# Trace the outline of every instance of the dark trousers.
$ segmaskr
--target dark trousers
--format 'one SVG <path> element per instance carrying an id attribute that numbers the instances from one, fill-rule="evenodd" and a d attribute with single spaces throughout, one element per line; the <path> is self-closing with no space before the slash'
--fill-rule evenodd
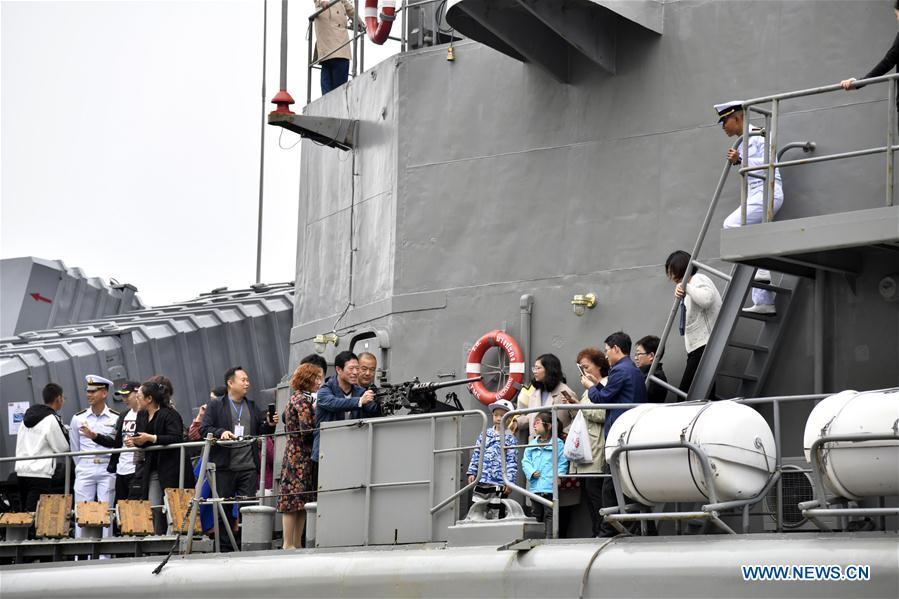
<path id="1" fill-rule="evenodd" d="M 598 511 L 603 507 L 602 500 L 602 493 L 604 478 L 598 478 L 590 477 L 581 479 L 582 481 L 587 500 L 591 520 L 592 530 L 592 536 L 596 537 L 600 535 L 602 519 Z"/>
<path id="2" fill-rule="evenodd" d="M 349 59 L 343 58 L 334 58 L 325 60 L 321 64 L 321 93 L 324 95 L 347 82 L 349 71 Z"/>
<path id="3" fill-rule="evenodd" d="M 684 373 L 679 388 L 683 392 L 688 393 L 701 360 L 705 347 L 705 345 L 687 353 L 687 361 L 685 366 Z M 715 394 L 715 385 L 713 384 L 710 390 L 710 398 L 714 400 Z M 679 401 L 683 401 L 683 399 L 678 398 Z"/>
<path id="4" fill-rule="evenodd" d="M 602 484 L 601 499 L 603 508 L 610 507 L 618 505 L 613 482 L 611 477 L 602 478 Z M 620 532 L 607 521 L 604 518 L 600 526 L 599 537 L 614 537 Z M 638 522 L 623 522 L 624 528 L 634 535 L 638 535 L 640 531 L 640 527 Z M 603 474 L 610 474 L 610 466 L 608 464 L 604 467 Z M 625 503 L 635 503 L 632 499 L 625 496 Z"/>
<path id="5" fill-rule="evenodd" d="M 116 504 L 120 500 L 125 500 L 129 499 L 131 486 L 134 477 L 134 473 L 126 475 L 116 475 L 115 488 L 115 500 Z"/>
<path id="6" fill-rule="evenodd" d="M 35 512 L 40 495 L 45 494 L 58 494 L 62 493 L 63 481 L 57 481 L 51 478 L 27 477 L 17 476 L 21 510 L 27 512 Z"/>
<path id="7" fill-rule="evenodd" d="M 552 538 L 552 531 L 553 509 L 533 500 L 532 502 L 532 512 L 537 521 L 545 523 L 546 538 Z M 537 495 L 550 501 L 552 501 L 553 497 L 551 493 L 537 493 Z M 560 529 L 562 528 L 560 522 Z"/>
<path id="8" fill-rule="evenodd" d="M 232 471 L 231 469 L 216 470 L 216 491 L 221 498 L 238 497 L 255 497 L 258 489 L 258 472 L 254 469 Z M 228 521 L 219 525 L 228 526 L 234 529 L 233 525 L 236 519 L 234 515 L 234 504 L 223 504 Z M 227 533 L 220 528 L 220 541 L 222 551 L 233 551 Z M 236 540 L 240 542 L 239 536 L 235 535 Z"/>

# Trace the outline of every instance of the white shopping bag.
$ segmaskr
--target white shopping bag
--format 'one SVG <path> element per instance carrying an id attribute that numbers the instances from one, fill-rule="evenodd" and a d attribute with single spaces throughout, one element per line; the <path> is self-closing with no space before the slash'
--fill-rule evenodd
<path id="1" fill-rule="evenodd" d="M 589 464 L 593 462 L 592 449 L 587 428 L 586 421 L 581 410 L 579 410 L 570 427 L 563 451 L 564 456 L 571 461 L 580 464 Z"/>

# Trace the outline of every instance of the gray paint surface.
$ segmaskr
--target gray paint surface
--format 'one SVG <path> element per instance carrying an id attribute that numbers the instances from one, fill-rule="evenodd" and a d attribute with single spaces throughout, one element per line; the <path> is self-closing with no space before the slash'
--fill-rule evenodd
<path id="1" fill-rule="evenodd" d="M 571 60 L 571 84 L 561 84 L 546 72 L 473 41 L 455 43 L 456 62 L 446 62 L 446 47 L 420 49 L 385 61 L 363 76 L 304 108 L 307 114 L 360 119 L 355 186 L 353 305 L 337 327 L 348 335 L 325 355 L 331 359 L 359 333 L 380 329 L 390 334 L 390 380 L 436 380 L 442 373 L 463 376 L 468 348 L 484 333 L 498 327 L 520 338 L 518 300 L 523 293 L 534 295 L 531 354 L 556 353 L 575 391 L 574 359 L 580 348 L 602 345 L 607 334 L 622 329 L 635 338 L 661 332 L 673 294 L 662 267 L 669 252 L 692 247 L 731 142 L 717 126 L 713 103 L 829 84 L 851 75 L 860 76 L 881 56 L 896 31 L 892 14 L 883 2 L 830 1 L 712 2 L 665 2 L 662 36 L 622 17 L 616 30 L 614 76 L 576 54 Z M 311 338 L 330 330 L 348 302 L 350 233 L 348 213 L 351 155 L 306 143 L 302 157 L 297 279 L 303 284 L 291 334 L 291 366 L 312 350 Z M 899 385 L 899 308 L 878 296 L 877 282 L 899 269 L 897 253 L 874 248 L 860 252 L 856 279 L 825 275 L 824 391 L 883 388 Z M 888 110 L 885 86 L 784 102 L 781 108 L 780 142 L 815 141 L 815 156 L 881 145 Z M 782 169 L 786 200 L 775 225 L 789 230 L 788 220 L 883 207 L 885 166 L 883 155 Z M 807 394 L 814 389 L 813 281 L 802 280 L 761 395 Z M 721 259 L 720 222 L 739 205 L 739 175 L 732 169 L 700 258 L 725 272 L 731 265 Z M 782 405 L 783 456 L 801 456 L 801 433 L 812 402 Z M 674 333 L 663 357 L 666 374 L 676 385 L 686 360 L 682 340 Z M 599 305 L 578 319 L 568 303 L 575 293 L 595 292 Z M 738 336 L 753 339 L 759 322 L 740 322 Z M 743 370 L 746 360 L 737 354 L 721 370 Z M 477 404 L 464 390 L 460 395 L 467 407 Z M 730 234 L 751 237 L 747 228 Z M 794 149 L 785 159 L 804 156 Z M 632 8 L 650 3 L 618 3 Z"/>
<path id="2" fill-rule="evenodd" d="M 383 328 L 391 334 L 391 379 L 431 378 L 442 372 L 463 372 L 467 349 L 482 333 L 499 326 L 518 336 L 518 297 L 525 292 L 535 295 L 532 352 L 559 354 L 571 381 L 575 353 L 620 329 L 636 337 L 660 333 L 673 291 L 661 267 L 670 250 L 691 248 L 730 143 L 716 123 L 713 103 L 826 84 L 869 69 L 892 39 L 896 26 L 883 2 L 681 2 L 665 2 L 663 36 L 626 22 L 618 29 L 616 75 L 610 75 L 585 60 L 574 63 L 572 84 L 560 84 L 544 72 L 470 40 L 455 44 L 456 62 L 445 62 L 445 48 L 423 49 L 383 62 L 364 76 L 305 108 L 307 113 L 362 119 L 356 163 L 379 165 L 378 172 L 362 168 L 355 193 L 374 205 L 357 224 L 356 243 L 353 307 L 338 327 Z M 301 217 L 298 270 L 308 302 L 295 314 L 290 363 L 311 350 L 311 337 L 329 330 L 346 303 L 349 237 L 346 211 L 349 156 L 306 144 L 301 171 Z M 897 268 L 896 256 L 879 252 L 866 261 L 852 297 L 840 277 L 828 277 L 826 326 L 826 389 L 887 387 L 899 383 L 899 310 L 876 295 L 876 282 Z M 813 140 L 819 155 L 881 144 L 887 106 L 884 87 L 790 101 L 782 105 L 781 142 Z M 783 169 L 786 202 L 778 221 L 882 206 L 885 168 L 882 156 Z M 800 284 L 797 305 L 763 394 L 808 393 L 812 387 L 812 292 Z M 439 293 L 446 305 L 422 303 L 420 310 L 392 315 L 384 297 Z M 713 230 L 739 203 L 738 176 L 732 172 L 713 220 Z M 676 334 L 665 351 L 666 372 L 677 382 L 686 356 Z M 596 292 L 600 304 L 580 319 L 571 314 L 572 294 Z M 711 232 L 701 255 L 704 261 L 724 270 L 717 234 Z M 302 234 L 312 220 L 302 213 L 316 213 L 315 225 L 340 238 L 325 245 Z M 788 416 L 784 428 L 801 429 L 804 415 Z M 874 343 L 883 351 L 864 351 Z"/>
<path id="3" fill-rule="evenodd" d="M 866 534 L 852 536 L 805 534 L 801 535 L 752 535 L 663 538 L 626 538 L 541 545 L 528 551 L 498 551 L 495 546 L 447 548 L 440 544 L 376 549 L 275 551 L 173 558 L 157 576 L 151 572 L 162 558 L 107 561 L 9 566 L 0 569 L 0 590 L 7 599 L 46 597 L 46 588 L 65 588 L 70 599 L 112 595 L 113 589 L 97 584 L 97 580 L 127 580 L 130 597 L 246 597 L 250 596 L 283 597 L 577 597 L 587 570 L 583 597 L 689 597 L 717 599 L 721 597 L 863 597 L 892 598 L 899 587 L 898 552 L 894 535 Z M 871 568 L 870 582 L 743 582 L 740 566 L 765 564 L 839 565 L 868 564 Z"/>

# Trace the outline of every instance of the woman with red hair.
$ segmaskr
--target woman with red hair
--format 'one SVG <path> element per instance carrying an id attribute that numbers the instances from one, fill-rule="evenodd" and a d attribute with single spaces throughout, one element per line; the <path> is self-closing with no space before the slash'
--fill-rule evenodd
<path id="1" fill-rule="evenodd" d="M 313 395 L 323 383 L 324 373 L 318 365 L 308 363 L 299 365 L 291 379 L 291 387 L 294 391 L 285 411 L 285 430 L 288 434 L 281 472 L 279 497 L 277 507 L 278 511 L 283 513 L 283 549 L 295 549 L 302 546 L 302 536 L 306 520 L 305 503 L 316 500 L 315 492 L 317 484 L 317 464 L 312 461 L 312 452 L 315 422 L 314 399 Z"/>

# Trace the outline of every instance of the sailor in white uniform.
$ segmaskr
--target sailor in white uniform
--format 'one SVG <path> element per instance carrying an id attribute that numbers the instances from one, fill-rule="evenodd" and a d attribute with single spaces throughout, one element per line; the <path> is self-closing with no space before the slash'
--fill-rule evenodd
<path id="1" fill-rule="evenodd" d="M 71 451 L 84 451 L 99 450 L 105 448 L 95 442 L 98 434 L 114 437 L 118 413 L 106 406 L 106 399 L 113 382 L 97 375 L 85 375 L 88 408 L 75 414 L 71 419 L 70 438 Z M 100 455 L 76 457 L 74 489 L 75 502 L 88 501 L 104 501 L 112 503 L 115 487 L 115 474 L 107 471 L 110 455 Z M 103 532 L 104 537 L 111 535 L 111 527 L 106 527 Z M 81 528 L 76 526 L 76 538 L 81 537 Z"/>
<path id="2" fill-rule="evenodd" d="M 748 185 L 746 225 L 764 222 L 766 208 L 764 203 L 765 185 L 766 181 L 758 177 L 750 176 Z M 742 103 L 736 100 L 714 105 L 723 130 L 730 137 L 743 135 L 744 119 Z M 752 288 L 753 306 L 743 310 L 747 312 L 768 315 L 775 315 L 774 299 L 776 294 L 767 290 Z M 756 166 L 765 164 L 764 139 L 759 135 L 751 135 L 748 141 L 748 166 Z M 783 203 L 782 183 L 779 169 L 775 169 L 775 178 L 773 210 L 776 215 Z M 741 210 L 738 206 L 725 220 L 722 226 L 726 229 L 741 227 Z M 734 165 L 742 164 L 743 143 L 736 149 L 728 149 L 727 160 Z M 754 280 L 765 283 L 770 282 L 770 272 L 759 268 Z M 750 133 L 761 131 L 758 127 L 750 125 Z M 760 175 L 765 175 L 767 171 L 752 171 Z"/>

